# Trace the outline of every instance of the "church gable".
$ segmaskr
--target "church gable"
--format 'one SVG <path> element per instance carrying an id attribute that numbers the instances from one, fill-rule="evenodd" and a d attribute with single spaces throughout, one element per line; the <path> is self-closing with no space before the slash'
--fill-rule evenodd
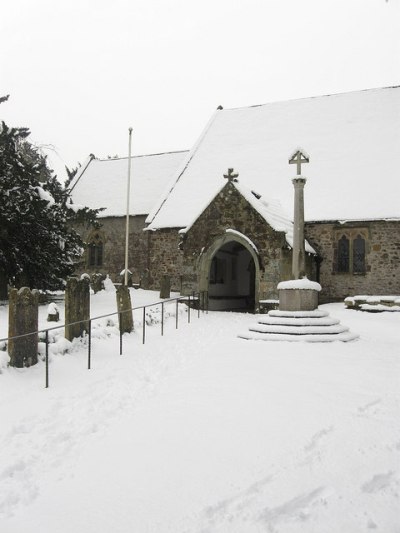
<path id="1" fill-rule="evenodd" d="M 287 245 L 285 237 L 286 235 L 283 227 L 278 231 L 274 230 L 265 219 L 244 196 L 239 190 L 237 183 L 229 181 L 222 189 L 194 222 L 187 228 L 181 232 L 184 236 L 184 242 L 183 249 L 191 248 L 197 248 L 199 253 L 203 247 L 209 246 L 215 238 L 230 229 L 237 231 L 246 236 L 254 243 L 258 250 L 262 250 L 266 245 L 265 241 L 276 241 L 279 250 Z"/>
<path id="2" fill-rule="evenodd" d="M 215 197 L 196 220 L 185 230 L 181 232 L 182 237 L 183 263 L 183 289 L 186 294 L 200 286 L 203 290 L 212 291 L 218 289 L 222 290 L 227 278 L 231 279 L 235 276 L 233 258 L 238 255 L 235 250 L 235 246 L 247 252 L 248 262 L 254 265 L 257 277 L 257 298 L 270 296 L 275 293 L 277 284 L 290 266 L 290 254 L 285 232 L 283 228 L 279 231 L 273 228 L 250 202 L 239 191 L 237 183 L 229 181 Z M 213 265 L 212 258 L 218 256 L 218 250 L 223 250 L 227 258 L 225 267 L 220 261 Z M 229 243 L 234 243 L 229 248 Z"/>

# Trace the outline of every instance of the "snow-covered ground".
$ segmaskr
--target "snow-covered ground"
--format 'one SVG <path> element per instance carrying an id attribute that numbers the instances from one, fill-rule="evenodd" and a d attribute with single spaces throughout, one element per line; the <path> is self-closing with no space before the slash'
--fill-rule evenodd
<path id="1" fill-rule="evenodd" d="M 167 319 L 163 338 L 154 311 L 146 342 L 143 346 L 138 316 L 136 332 L 124 336 L 124 354 L 120 356 L 117 329 L 106 322 L 99 325 L 93 343 L 92 370 L 86 370 L 86 347 L 77 342 L 65 356 L 53 350 L 50 367 L 50 389 L 44 389 L 44 362 L 30 369 L 3 368 L 0 378 L 0 532 L 5 533 L 212 533 L 270 533 L 355 533 L 373 531 L 396 533 L 400 531 L 399 505 L 400 479 L 399 377 L 400 315 L 396 313 L 369 314 L 345 309 L 342 303 L 321 306 L 361 336 L 357 342 L 318 344 L 238 340 L 236 334 L 255 322 L 255 315 L 211 312 L 200 316 L 193 314 L 190 325 L 182 305 L 179 330 L 172 315 Z M 113 311 L 114 294 L 102 292 L 92 297 L 92 315 Z M 133 291 L 134 306 L 159 299 L 156 293 Z M 4 331 L 5 307 L 0 308 L 0 337 Z"/>

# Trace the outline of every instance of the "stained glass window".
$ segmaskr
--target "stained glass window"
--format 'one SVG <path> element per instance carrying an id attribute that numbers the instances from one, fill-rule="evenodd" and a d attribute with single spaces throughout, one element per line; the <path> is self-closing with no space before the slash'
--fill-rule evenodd
<path id="1" fill-rule="evenodd" d="M 353 242 L 353 273 L 361 273 L 365 272 L 365 241 L 361 235 L 357 235 Z"/>
<path id="2" fill-rule="evenodd" d="M 350 243 L 348 238 L 344 234 L 340 239 L 338 243 L 338 272 L 349 272 L 350 247 Z"/>

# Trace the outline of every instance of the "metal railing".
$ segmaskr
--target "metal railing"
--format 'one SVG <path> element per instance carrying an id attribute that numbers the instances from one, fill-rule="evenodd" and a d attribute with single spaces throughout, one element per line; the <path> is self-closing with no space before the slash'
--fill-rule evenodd
<path id="1" fill-rule="evenodd" d="M 146 309 L 154 308 L 161 305 L 161 336 L 164 336 L 165 308 L 165 304 L 176 302 L 175 317 L 175 329 L 178 329 L 179 323 L 179 303 L 183 303 L 187 304 L 187 321 L 190 325 L 191 319 L 191 310 L 196 311 L 198 319 L 201 313 L 208 313 L 208 291 L 196 293 L 190 295 L 167 299 L 142 306 L 134 307 L 125 310 L 121 312 L 119 311 L 98 316 L 83 320 L 43 329 L 24 334 L 0 339 L 0 343 L 31 336 L 38 335 L 38 342 L 43 342 L 40 338 L 40 334 L 44 333 L 45 353 L 45 388 L 49 388 L 49 332 L 52 331 L 62 329 L 68 326 L 85 323 L 87 324 L 87 331 L 83 330 L 88 340 L 87 365 L 88 369 L 91 370 L 92 356 L 92 322 L 98 320 L 114 316 L 118 316 L 119 324 L 119 353 L 123 356 L 123 340 L 122 319 L 124 313 L 132 312 L 142 310 L 142 344 L 146 343 Z"/>

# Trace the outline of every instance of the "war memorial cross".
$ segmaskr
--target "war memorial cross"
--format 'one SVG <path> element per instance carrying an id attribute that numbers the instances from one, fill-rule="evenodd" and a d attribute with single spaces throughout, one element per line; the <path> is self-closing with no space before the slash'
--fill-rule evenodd
<path id="1" fill-rule="evenodd" d="M 296 164 L 297 166 L 297 175 L 301 175 L 301 165 L 305 163 L 309 163 L 309 158 L 304 155 L 300 150 L 297 150 L 289 160 L 289 164 Z"/>

